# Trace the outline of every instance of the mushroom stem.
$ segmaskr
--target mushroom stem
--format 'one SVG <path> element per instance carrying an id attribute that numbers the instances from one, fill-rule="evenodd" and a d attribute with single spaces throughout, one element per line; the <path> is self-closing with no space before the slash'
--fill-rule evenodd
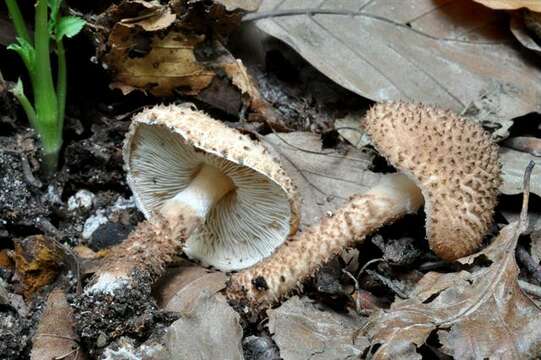
<path id="1" fill-rule="evenodd" d="M 424 203 L 420 189 L 405 174 L 388 175 L 376 186 L 364 194 L 353 196 L 345 206 L 340 209 L 331 217 L 323 219 L 319 224 L 310 227 L 279 248 L 275 254 L 254 266 L 233 275 L 230 280 L 230 285 L 225 291 L 229 299 L 248 306 L 255 311 L 273 304 L 301 285 L 304 280 L 313 275 L 325 263 L 344 249 L 362 241 L 365 237 L 379 228 L 407 214 L 416 212 Z"/>
<path id="2" fill-rule="evenodd" d="M 178 221 L 175 226 L 171 226 L 168 221 L 158 216 L 151 220 L 140 223 L 121 244 L 117 245 L 111 249 L 104 263 L 96 273 L 92 285 L 85 289 L 86 294 L 100 292 L 112 294 L 116 289 L 129 285 L 133 280 L 133 274 L 137 272 L 143 272 L 150 275 L 153 280 L 161 276 L 166 266 L 176 254 L 180 253 L 184 244 L 191 233 L 200 223 L 198 216 L 186 212 L 180 217 L 183 221 Z"/>
<path id="3" fill-rule="evenodd" d="M 199 218 L 204 219 L 215 204 L 235 187 L 231 179 L 215 167 L 205 164 L 199 170 L 196 176 L 186 188 L 164 203 L 160 211 L 161 215 L 173 224 L 178 221 L 179 215 L 183 213 L 187 208 L 192 210 Z"/>

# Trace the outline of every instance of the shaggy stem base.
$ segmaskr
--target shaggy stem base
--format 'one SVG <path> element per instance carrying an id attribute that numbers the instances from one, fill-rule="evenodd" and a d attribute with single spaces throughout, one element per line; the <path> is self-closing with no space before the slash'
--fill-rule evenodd
<path id="1" fill-rule="evenodd" d="M 225 295 L 236 304 L 245 305 L 255 311 L 270 306 L 301 286 L 302 282 L 316 273 L 318 269 L 345 248 L 350 247 L 361 241 L 368 235 L 384 225 L 392 222 L 408 213 L 416 212 L 423 203 L 422 194 L 415 184 L 404 175 L 392 175 L 387 177 L 377 186 L 365 194 L 352 197 L 346 205 L 337 211 L 332 217 L 323 219 L 320 223 L 305 230 L 280 247 L 275 254 L 253 267 L 233 275 Z"/>
<path id="2" fill-rule="evenodd" d="M 182 214 L 179 214 L 177 220 L 173 224 L 161 218 L 139 224 L 126 240 L 112 249 L 105 263 L 95 275 L 95 279 L 92 284 L 85 292 L 110 292 L 114 289 L 130 282 L 130 276 L 135 270 L 149 273 L 154 280 L 160 277 L 163 273 L 167 264 L 171 262 L 174 256 L 180 253 L 185 242 L 192 232 L 200 223 L 200 219 L 190 208 L 185 208 Z"/>
<path id="3" fill-rule="evenodd" d="M 112 340 L 123 335 L 132 335 L 152 325 L 157 312 L 151 293 L 152 284 L 164 273 L 166 267 L 181 250 L 187 238 L 200 223 L 200 219 L 193 210 L 185 209 L 173 225 L 161 217 L 140 224 L 123 243 L 112 248 L 107 260 L 94 276 L 94 278 L 81 295 L 75 299 L 74 304 L 78 331 L 82 341 L 92 350 L 106 345 Z"/>

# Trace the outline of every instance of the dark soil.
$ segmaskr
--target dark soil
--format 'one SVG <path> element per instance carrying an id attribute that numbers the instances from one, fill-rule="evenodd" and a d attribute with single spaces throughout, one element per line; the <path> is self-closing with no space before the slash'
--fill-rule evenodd
<path id="1" fill-rule="evenodd" d="M 85 294 L 75 298 L 72 304 L 75 310 L 75 318 L 77 325 L 77 331 L 80 335 L 84 345 L 92 354 L 122 335 L 126 335 L 137 340 L 145 340 L 152 331 L 159 319 L 157 315 L 158 311 L 155 301 L 151 295 L 151 279 L 148 274 L 138 273 L 131 276 L 137 284 L 137 287 L 129 285 L 115 289 L 113 294 Z"/>

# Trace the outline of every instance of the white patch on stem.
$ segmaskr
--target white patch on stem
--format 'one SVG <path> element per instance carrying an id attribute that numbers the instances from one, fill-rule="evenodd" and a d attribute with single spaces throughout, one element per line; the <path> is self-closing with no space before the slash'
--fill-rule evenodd
<path id="1" fill-rule="evenodd" d="M 108 294 L 112 295 L 115 290 L 122 287 L 127 286 L 129 278 L 126 276 L 120 276 L 112 273 L 106 272 L 100 274 L 98 278 L 94 284 L 85 290 L 85 294 L 94 294 L 101 293 Z"/>

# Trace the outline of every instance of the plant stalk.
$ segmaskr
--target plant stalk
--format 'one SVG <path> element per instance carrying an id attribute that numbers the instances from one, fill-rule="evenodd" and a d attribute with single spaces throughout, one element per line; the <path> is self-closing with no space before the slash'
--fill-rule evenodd
<path id="1" fill-rule="evenodd" d="M 35 108 L 37 116 L 37 122 L 40 126 L 37 129 L 40 134 L 44 151 L 44 163 L 46 172 L 50 174 L 55 171 L 58 161 L 58 156 L 62 143 L 62 129 L 58 127 L 60 124 L 58 116 L 58 104 L 52 77 L 50 57 L 49 32 L 48 29 L 48 5 L 46 0 L 38 0 L 35 15 L 35 39 L 34 43 L 36 56 L 35 75 L 33 83 Z"/>
<path id="2" fill-rule="evenodd" d="M 58 114 L 59 130 L 63 129 L 67 89 L 67 74 L 66 61 L 65 50 L 62 39 L 56 41 L 57 54 L 58 66 L 57 83 L 56 90 L 58 105 Z"/>
<path id="3" fill-rule="evenodd" d="M 32 105 L 24 93 L 25 92 L 19 91 L 14 91 L 13 94 L 19 102 L 23 108 L 31 125 L 34 129 L 37 129 L 38 127 L 36 116 L 36 114 Z"/>

